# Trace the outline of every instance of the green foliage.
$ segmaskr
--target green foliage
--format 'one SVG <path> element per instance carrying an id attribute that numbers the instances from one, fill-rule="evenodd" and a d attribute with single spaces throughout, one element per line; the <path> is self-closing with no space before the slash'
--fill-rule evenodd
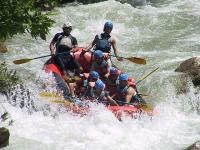
<path id="1" fill-rule="evenodd" d="M 16 71 L 12 70 L 8 70 L 6 65 L 5 63 L 1 63 L 0 66 L 0 93 L 5 93 L 10 87 L 15 85 L 19 83 L 20 82 L 19 78 L 16 73 Z"/>
<path id="2" fill-rule="evenodd" d="M 46 39 L 46 35 L 49 31 L 49 27 L 51 27 L 54 22 L 54 21 L 49 18 L 48 17 L 45 13 L 42 13 L 39 9 L 34 6 L 34 1 L 32 0 L 0 0 L 0 40 L 3 41 L 10 37 L 14 36 L 15 34 L 29 32 L 33 38 L 39 37 L 45 40 Z"/>

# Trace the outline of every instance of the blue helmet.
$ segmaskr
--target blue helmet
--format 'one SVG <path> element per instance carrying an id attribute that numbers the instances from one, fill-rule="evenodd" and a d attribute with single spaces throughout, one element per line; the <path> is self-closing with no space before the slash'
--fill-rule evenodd
<path id="1" fill-rule="evenodd" d="M 123 80 L 127 81 L 128 79 L 128 74 L 124 73 L 123 73 L 119 75 L 119 80 Z"/>
<path id="2" fill-rule="evenodd" d="M 110 74 L 119 74 L 119 70 L 117 68 L 113 67 L 111 67 L 110 70 Z"/>
<path id="3" fill-rule="evenodd" d="M 95 88 L 98 89 L 103 90 L 105 87 L 105 85 L 100 79 L 96 81 L 95 84 Z"/>
<path id="4" fill-rule="evenodd" d="M 102 58 L 103 56 L 103 52 L 100 50 L 96 50 L 94 53 L 94 58 Z"/>
<path id="5" fill-rule="evenodd" d="M 98 72 L 94 71 L 91 71 L 89 75 L 91 78 L 97 79 L 99 76 Z"/>
<path id="6" fill-rule="evenodd" d="M 113 29 L 113 23 L 111 21 L 107 21 L 104 25 L 104 31 L 106 28 Z"/>

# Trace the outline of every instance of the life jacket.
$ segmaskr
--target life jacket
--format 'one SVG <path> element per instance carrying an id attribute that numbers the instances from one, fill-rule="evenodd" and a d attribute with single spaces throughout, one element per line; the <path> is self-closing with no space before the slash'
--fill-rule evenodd
<path id="1" fill-rule="evenodd" d="M 56 45 L 56 51 L 57 53 L 61 53 L 64 52 L 64 49 L 70 50 L 73 46 L 73 39 L 71 33 L 70 35 L 66 37 L 64 34 L 60 34 L 58 37 L 57 41 L 55 45 Z M 65 41 L 61 41 L 64 39 L 66 38 L 66 40 Z"/>
<path id="2" fill-rule="evenodd" d="M 77 91 L 80 93 L 77 93 L 78 95 L 83 94 L 83 93 L 85 89 L 88 84 L 87 80 L 89 76 L 89 73 L 83 73 L 83 75 L 80 80 L 76 81 L 77 89 Z"/>
<path id="3" fill-rule="evenodd" d="M 78 51 L 73 54 L 74 60 L 80 64 L 83 69 L 83 72 L 89 73 L 90 71 L 91 66 L 92 56 L 90 52 L 85 52 L 81 50 Z M 81 49 L 80 47 L 79 49 Z"/>
<path id="4" fill-rule="evenodd" d="M 109 57 L 108 53 L 104 53 L 103 60 L 103 62 L 99 65 L 98 63 L 94 62 L 93 61 L 94 65 L 94 71 L 98 72 L 98 73 L 100 77 L 100 78 L 105 77 L 103 76 L 109 72 L 108 69 L 108 64 L 107 59 L 108 61 Z"/>
<path id="5" fill-rule="evenodd" d="M 134 78 L 129 76 L 128 79 L 128 84 L 129 88 L 130 86 L 134 88 L 135 89 L 136 88 L 136 84 Z"/>
<path id="6" fill-rule="evenodd" d="M 51 72 L 55 73 L 60 77 L 62 78 L 62 75 L 58 68 L 53 64 L 47 64 L 44 68 L 45 72 Z"/>
<path id="7" fill-rule="evenodd" d="M 108 78 L 105 83 L 106 87 L 106 91 L 109 91 L 111 97 L 112 96 L 117 92 L 117 85 L 116 81 L 117 80 L 113 81 Z"/>
<path id="8" fill-rule="evenodd" d="M 116 100 L 123 102 L 125 102 L 125 97 L 128 91 L 128 88 L 131 87 L 135 89 L 136 86 L 133 78 L 131 77 L 129 77 L 128 80 L 127 86 L 123 88 L 119 88 L 121 87 L 118 85 L 117 86 L 116 92 L 114 98 Z M 133 103 L 135 101 L 134 96 L 133 96 L 130 102 L 131 103 Z M 120 102 L 119 104 L 121 105 Z"/>
<path id="9" fill-rule="evenodd" d="M 109 35 L 110 36 L 105 36 L 103 32 L 102 34 L 98 35 L 97 34 L 97 38 L 95 50 L 100 50 L 105 53 L 110 53 L 111 47 L 111 42 L 108 40 L 112 37 Z"/>

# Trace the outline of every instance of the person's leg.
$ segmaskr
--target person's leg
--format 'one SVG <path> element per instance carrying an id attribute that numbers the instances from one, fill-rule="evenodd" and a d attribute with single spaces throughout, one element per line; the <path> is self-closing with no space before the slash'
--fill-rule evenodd
<path id="1" fill-rule="evenodd" d="M 69 100 L 67 99 L 71 99 L 70 94 L 69 88 L 66 84 L 64 80 L 59 76 L 57 74 L 53 73 L 54 75 L 58 90 L 59 89 L 62 93 L 63 91 L 63 95 L 64 99 Z"/>
<path id="2" fill-rule="evenodd" d="M 63 54 L 64 56 L 61 55 L 56 55 L 54 58 L 54 62 L 55 64 L 62 73 L 64 72 L 65 68 L 65 57 L 63 57 L 66 55 Z"/>

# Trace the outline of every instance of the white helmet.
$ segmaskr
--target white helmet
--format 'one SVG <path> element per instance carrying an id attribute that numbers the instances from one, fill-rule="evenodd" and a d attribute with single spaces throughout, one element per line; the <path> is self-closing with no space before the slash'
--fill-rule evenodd
<path id="1" fill-rule="evenodd" d="M 65 24 L 64 22 L 63 28 L 67 28 L 72 27 L 72 24 L 70 22 L 66 22 Z"/>

